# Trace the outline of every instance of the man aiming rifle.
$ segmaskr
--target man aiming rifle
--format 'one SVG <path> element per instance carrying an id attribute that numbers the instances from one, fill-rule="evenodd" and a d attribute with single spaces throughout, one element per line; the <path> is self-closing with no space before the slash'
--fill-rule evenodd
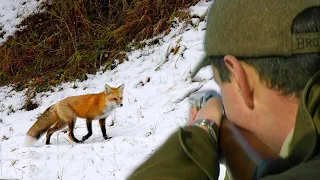
<path id="1" fill-rule="evenodd" d="M 208 99 L 200 110 L 192 110 L 191 117 L 186 127 L 181 128 L 176 132 L 145 162 L 130 175 L 127 179 L 217 179 L 219 175 L 219 162 L 223 149 L 221 144 L 227 136 L 220 137 L 221 123 L 224 116 L 234 125 L 251 133 L 262 142 L 273 152 L 286 162 L 285 168 L 281 168 L 277 171 L 265 171 L 257 178 L 266 180 L 283 179 L 320 179 L 320 53 L 320 0 L 215 0 L 208 14 L 207 26 L 205 40 L 205 57 L 191 76 L 193 78 L 201 68 L 208 65 L 212 66 L 214 77 L 221 90 L 221 98 L 215 97 Z M 248 165 L 248 161 L 233 165 L 231 160 L 226 165 L 234 169 L 226 169 L 231 175 L 226 178 L 238 178 L 232 174 L 235 168 L 241 168 Z M 250 179 L 256 176 L 249 175 L 243 179 Z M 223 103 L 224 111 L 220 110 Z M 259 167 L 254 173 L 260 172 Z"/>

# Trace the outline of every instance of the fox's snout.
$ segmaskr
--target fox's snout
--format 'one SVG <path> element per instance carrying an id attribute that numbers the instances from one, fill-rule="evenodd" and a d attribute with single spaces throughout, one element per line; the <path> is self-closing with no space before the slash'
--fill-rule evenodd
<path id="1" fill-rule="evenodd" d="M 123 103 L 121 102 L 111 102 L 106 104 L 110 107 L 122 107 L 123 105 Z"/>

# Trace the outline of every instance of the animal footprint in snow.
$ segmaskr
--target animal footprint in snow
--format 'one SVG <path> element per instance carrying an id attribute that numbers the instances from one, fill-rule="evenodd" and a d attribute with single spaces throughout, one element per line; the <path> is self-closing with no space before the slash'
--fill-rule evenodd
<path id="1" fill-rule="evenodd" d="M 145 84 L 150 82 L 151 78 L 149 77 L 148 76 L 145 82 L 141 81 L 139 83 L 137 86 L 137 87 L 142 86 L 146 85 Z"/>

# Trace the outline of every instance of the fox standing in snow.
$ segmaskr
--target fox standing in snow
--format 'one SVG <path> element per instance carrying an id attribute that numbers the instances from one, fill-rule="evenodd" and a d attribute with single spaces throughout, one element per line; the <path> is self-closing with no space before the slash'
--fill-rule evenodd
<path id="1" fill-rule="evenodd" d="M 32 146 L 46 131 L 46 144 L 50 144 L 50 138 L 53 133 L 67 126 L 68 124 L 69 132 L 69 138 L 73 141 L 77 143 L 83 142 L 87 139 L 92 135 L 92 120 L 99 119 L 99 122 L 104 140 L 109 138 L 106 133 L 105 120 L 111 113 L 115 108 L 122 106 L 124 84 L 116 88 L 112 88 L 107 83 L 105 86 L 105 91 L 97 94 L 90 94 L 75 96 L 68 97 L 62 100 L 46 109 L 42 115 L 38 119 L 28 132 L 25 141 L 25 146 Z M 74 133 L 74 128 L 76 121 L 76 117 L 86 118 L 86 123 L 88 131 L 87 135 L 83 136 L 82 142 L 75 138 Z"/>

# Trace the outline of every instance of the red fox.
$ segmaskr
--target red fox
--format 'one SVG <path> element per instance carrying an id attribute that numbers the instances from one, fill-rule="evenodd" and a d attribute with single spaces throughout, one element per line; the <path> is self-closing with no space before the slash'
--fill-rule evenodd
<path id="1" fill-rule="evenodd" d="M 27 133 L 24 145 L 27 146 L 32 146 L 46 131 L 46 144 L 50 144 L 50 138 L 53 133 L 67 126 L 68 124 L 69 132 L 69 138 L 73 141 L 77 143 L 83 142 L 87 139 L 92 135 L 92 120 L 99 119 L 99 122 L 104 140 L 109 138 L 106 133 L 105 120 L 111 113 L 115 108 L 123 106 L 122 102 L 123 98 L 123 94 L 124 84 L 116 88 L 112 88 L 107 83 L 105 86 L 105 91 L 97 94 L 90 94 L 75 96 L 68 97 L 52 105 L 46 109 Z M 76 117 L 86 118 L 86 123 L 88 132 L 84 137 L 83 135 L 82 142 L 75 138 L 74 133 L 74 128 L 76 121 Z"/>

